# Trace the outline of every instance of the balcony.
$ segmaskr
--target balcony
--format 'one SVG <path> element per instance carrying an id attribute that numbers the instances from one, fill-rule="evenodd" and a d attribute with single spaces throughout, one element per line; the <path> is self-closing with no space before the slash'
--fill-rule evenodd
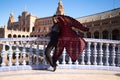
<path id="1" fill-rule="evenodd" d="M 46 62 L 44 52 L 47 45 L 49 41 L 49 39 L 44 37 L 39 38 L 37 37 L 34 37 L 30 38 L 0 38 L 0 44 L 2 44 L 2 47 L 0 61 L 0 72 L 8 71 L 21 70 L 31 70 L 42 69 L 46 69 L 50 67 L 48 63 Z M 86 47 L 82 54 L 82 56 L 81 54 L 76 62 L 72 62 L 70 58 L 66 52 L 66 51 L 65 47 L 62 55 L 58 61 L 58 63 L 57 61 L 58 67 L 56 68 L 63 69 L 83 69 L 88 70 L 86 69 L 99 70 L 111 70 L 120 71 L 120 41 L 118 40 L 97 39 L 96 39 L 88 38 L 84 38 L 87 43 Z M 51 53 L 52 56 L 53 52 L 53 50 Z"/>

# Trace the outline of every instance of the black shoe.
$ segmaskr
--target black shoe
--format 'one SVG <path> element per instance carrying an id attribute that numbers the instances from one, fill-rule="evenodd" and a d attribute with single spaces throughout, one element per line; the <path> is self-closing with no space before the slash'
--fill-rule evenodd
<path id="1" fill-rule="evenodd" d="M 54 72 L 56 69 L 57 65 L 58 64 L 54 63 L 53 70 Z"/>
<path id="2" fill-rule="evenodd" d="M 53 72 L 56 71 L 56 66 L 53 67 Z"/>

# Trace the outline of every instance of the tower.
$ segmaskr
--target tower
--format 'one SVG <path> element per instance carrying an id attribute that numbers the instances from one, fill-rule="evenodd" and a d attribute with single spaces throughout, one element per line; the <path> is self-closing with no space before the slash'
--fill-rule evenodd
<path id="1" fill-rule="evenodd" d="M 63 4 L 61 0 L 60 0 L 58 4 L 57 11 L 56 10 L 56 15 L 64 15 L 65 14 L 64 11 Z"/>
<path id="2" fill-rule="evenodd" d="M 11 23 L 14 22 L 14 14 L 12 13 L 10 13 L 9 21 L 7 21 Z"/>
<path id="3" fill-rule="evenodd" d="M 12 11 L 10 14 L 10 16 L 8 22 L 8 27 L 10 27 L 11 23 L 12 23 L 16 20 L 14 20 L 14 15 Z"/>

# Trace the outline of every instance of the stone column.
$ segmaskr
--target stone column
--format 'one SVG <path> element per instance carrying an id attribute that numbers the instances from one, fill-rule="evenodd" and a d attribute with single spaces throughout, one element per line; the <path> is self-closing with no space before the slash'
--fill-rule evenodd
<path id="1" fill-rule="evenodd" d="M 109 30 L 108 39 L 112 39 L 112 30 Z"/>
<path id="2" fill-rule="evenodd" d="M 99 33 L 99 39 L 103 39 L 103 35 L 101 30 Z"/>

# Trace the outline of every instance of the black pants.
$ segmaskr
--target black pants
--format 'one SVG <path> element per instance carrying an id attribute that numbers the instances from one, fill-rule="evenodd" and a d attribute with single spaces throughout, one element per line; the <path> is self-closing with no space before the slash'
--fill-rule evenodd
<path id="1" fill-rule="evenodd" d="M 55 48 L 56 44 L 57 46 L 58 40 L 58 33 L 57 32 L 53 32 L 51 36 L 50 42 L 48 44 L 46 49 L 45 50 L 45 55 L 47 60 L 53 68 L 55 65 L 54 64 L 56 63 L 53 63 L 53 60 L 51 55 L 50 54 L 53 48 Z"/>

